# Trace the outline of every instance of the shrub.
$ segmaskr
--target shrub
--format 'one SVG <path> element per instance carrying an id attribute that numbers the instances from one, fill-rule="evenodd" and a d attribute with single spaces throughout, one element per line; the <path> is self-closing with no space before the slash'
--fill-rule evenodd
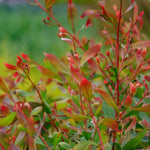
<path id="1" fill-rule="evenodd" d="M 28 55 L 21 53 L 21 57 L 17 55 L 17 61 L 15 65 L 4 63 L 9 72 L 8 77 L 0 77 L 1 101 L 0 134 L 0 146 L 2 150 L 9 149 L 15 150 L 22 149 L 28 149 L 33 150 L 37 149 L 60 150 L 103 150 L 116 149 L 121 150 L 146 149 L 150 148 L 149 136 L 150 128 L 150 104 L 149 100 L 150 94 L 149 84 L 150 80 L 149 72 L 150 66 L 149 52 L 150 41 L 146 41 L 141 31 L 143 23 L 142 17 L 144 13 L 142 12 L 138 13 L 138 7 L 135 1 L 132 0 L 127 8 L 123 7 L 124 1 L 120 0 L 120 6 L 113 5 L 114 13 L 105 9 L 105 1 L 98 1 L 99 8 L 94 10 L 90 9 L 86 10 L 81 16 L 81 18 L 87 17 L 86 28 L 93 25 L 93 19 L 104 21 L 104 29 L 101 31 L 97 30 L 106 41 L 103 43 L 96 43 L 94 39 L 80 38 L 78 37 L 84 26 L 78 32 L 74 22 L 77 15 L 77 10 L 72 0 L 67 1 L 67 6 L 68 20 L 71 26 L 72 32 L 70 32 L 65 28 L 60 23 L 55 17 L 52 10 L 54 4 L 56 0 L 45 0 L 45 7 L 36 0 L 31 4 L 38 6 L 49 15 L 42 21 L 47 25 L 54 25 L 58 26 L 58 37 L 69 44 L 71 51 L 61 59 L 52 54 L 44 53 L 45 57 L 43 67 L 36 62 L 33 62 Z M 35 82 L 32 73 L 33 68 L 38 68 L 40 76 L 38 83 Z M 126 19 L 125 14 L 132 10 L 134 9 L 132 18 Z"/>

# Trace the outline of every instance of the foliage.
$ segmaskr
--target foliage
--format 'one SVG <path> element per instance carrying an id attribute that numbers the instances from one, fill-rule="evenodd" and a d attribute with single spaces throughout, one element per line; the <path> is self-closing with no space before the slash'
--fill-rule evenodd
<path id="1" fill-rule="evenodd" d="M 1 92 L 0 99 L 1 105 L 0 110 L 0 148 L 3 150 L 8 149 L 12 150 L 25 149 L 34 150 L 38 149 L 59 150 L 89 150 L 107 150 L 145 149 L 150 147 L 149 137 L 150 127 L 150 104 L 149 100 L 150 96 L 150 77 L 149 73 L 150 65 L 149 51 L 150 41 L 145 41 L 141 30 L 143 25 L 143 21 L 142 17 L 145 12 L 138 13 L 138 7 L 135 1 L 132 0 L 127 8 L 123 7 L 126 1 L 120 0 L 119 10 L 116 5 L 113 5 L 114 13 L 105 9 L 105 1 L 98 1 L 99 8 L 94 10 L 90 9 L 85 11 L 80 18 L 87 18 L 85 27 L 88 28 L 94 25 L 93 19 L 104 21 L 104 29 L 101 31 L 96 31 L 107 41 L 104 43 L 96 43 L 94 38 L 90 39 L 86 37 L 79 38 L 80 33 L 84 26 L 77 32 L 76 29 L 77 10 L 72 0 L 67 1 L 68 21 L 73 32 L 69 32 L 55 17 L 52 9 L 55 4 L 56 0 L 46 0 L 44 6 L 36 0 L 32 0 L 31 4 L 39 6 L 42 10 L 46 12 L 48 16 L 42 21 L 49 26 L 54 25 L 58 26 L 58 37 L 69 45 L 71 49 L 69 53 L 60 59 L 53 54 L 45 53 L 44 66 L 42 66 L 38 63 L 31 60 L 29 56 L 23 53 L 17 57 L 16 65 L 4 63 L 7 68 L 9 73 L 7 77 L 0 77 L 0 86 Z M 34 81 L 34 77 L 32 76 L 32 72 L 35 68 L 39 70 L 40 77 L 38 83 Z M 133 18 L 125 19 L 125 14 L 133 10 Z M 104 51 L 105 47 L 107 47 L 106 53 Z"/>

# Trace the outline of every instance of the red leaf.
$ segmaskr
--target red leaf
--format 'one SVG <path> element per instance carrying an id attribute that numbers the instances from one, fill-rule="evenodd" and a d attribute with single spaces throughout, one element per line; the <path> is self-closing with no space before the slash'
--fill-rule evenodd
<path id="1" fill-rule="evenodd" d="M 130 94 L 133 94 L 133 96 L 136 92 L 136 86 L 132 83 L 130 83 Z"/>
<path id="2" fill-rule="evenodd" d="M 84 18 L 86 16 L 95 16 L 93 15 L 97 12 L 94 10 L 89 10 L 91 9 L 87 10 L 80 16 L 80 18 Z"/>
<path id="3" fill-rule="evenodd" d="M 73 79 L 79 84 L 80 84 L 82 76 L 79 70 L 79 69 L 74 68 L 72 65 L 70 65 L 71 73 Z"/>
<path id="4" fill-rule="evenodd" d="M 135 4 L 134 9 L 133 20 L 133 24 L 135 24 L 138 14 L 138 8 L 137 4 Z"/>
<path id="5" fill-rule="evenodd" d="M 101 43 L 100 43 L 98 44 L 97 44 L 88 49 L 83 55 L 81 59 L 81 63 L 80 66 L 81 66 L 87 61 L 93 57 L 97 55 L 101 48 Z"/>
<path id="6" fill-rule="evenodd" d="M 130 130 L 135 128 L 137 121 L 138 120 L 134 117 L 132 120 L 131 124 L 130 124 L 126 130 L 126 131 L 130 131 Z"/>
<path id="7" fill-rule="evenodd" d="M 69 74 L 69 70 L 68 69 L 65 65 L 59 58 L 54 55 L 46 53 L 44 53 L 44 54 L 52 65 L 57 69 L 57 71 L 63 72 Z"/>
<path id="8" fill-rule="evenodd" d="M 23 58 L 25 60 L 29 62 L 31 61 L 31 60 L 27 54 L 21 53 L 21 55 Z"/>
<path id="9" fill-rule="evenodd" d="M 56 74 L 48 69 L 43 67 L 39 65 L 37 65 L 37 67 L 41 72 L 42 74 L 47 76 L 50 77 L 55 77 L 56 75 Z"/>
<path id="10" fill-rule="evenodd" d="M 132 47 L 135 48 L 145 48 L 150 46 L 150 41 L 142 41 L 132 44 Z"/>
<path id="11" fill-rule="evenodd" d="M 101 73 L 100 72 L 99 68 L 97 64 L 93 59 L 90 59 L 87 61 L 91 69 L 95 72 Z"/>
<path id="12" fill-rule="evenodd" d="M 19 68 L 15 66 L 10 64 L 4 63 L 4 64 L 8 69 L 13 70 L 17 70 Z"/>
<path id="13" fill-rule="evenodd" d="M 149 123 L 144 119 L 143 118 L 142 124 L 149 129 L 150 129 L 150 123 Z"/>
<path id="14" fill-rule="evenodd" d="M 81 81 L 81 90 L 86 99 L 89 101 L 91 100 L 92 92 L 92 86 L 90 82 L 89 82 L 84 76 Z"/>
<path id="15" fill-rule="evenodd" d="M 150 76 L 145 75 L 144 78 L 146 80 L 150 82 Z"/>
<path id="16" fill-rule="evenodd" d="M 114 119 L 109 118 L 105 118 L 102 122 L 103 124 L 107 126 L 107 127 L 112 129 L 116 131 L 119 131 L 118 124 L 116 120 Z"/>
<path id="17" fill-rule="evenodd" d="M 128 95 L 124 103 L 124 104 L 128 106 L 132 104 L 132 97 L 131 99 L 130 95 Z"/>

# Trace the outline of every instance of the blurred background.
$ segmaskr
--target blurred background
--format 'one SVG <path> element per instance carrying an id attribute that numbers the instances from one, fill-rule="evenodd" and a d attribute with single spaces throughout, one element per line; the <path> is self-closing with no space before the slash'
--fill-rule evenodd
<path id="1" fill-rule="evenodd" d="M 47 52 L 49 53 L 56 54 L 59 58 L 70 49 L 67 44 L 59 39 L 56 33 L 58 33 L 58 28 L 54 26 L 50 27 L 45 25 L 42 21 L 43 18 L 46 18 L 46 14 L 42 10 L 36 6 L 32 6 L 27 3 L 26 0 L 0 0 L 0 65 L 1 63 L 0 72 L 2 76 L 2 70 L 4 66 L 3 63 L 6 62 L 11 63 L 15 63 L 16 55 L 18 55 L 22 52 L 27 54 L 35 61 L 42 63 L 43 59 L 43 52 Z M 144 17 L 144 26 L 143 31 L 149 40 L 150 36 L 150 31 L 149 27 L 150 21 L 150 4 L 149 0 L 135 0 L 139 5 L 139 13 L 142 9 L 145 12 Z M 54 6 L 54 13 L 56 17 L 65 27 L 70 29 L 67 20 L 67 13 L 66 4 L 67 0 L 59 0 Z M 96 5 L 98 0 L 74 0 L 75 3 L 78 10 L 78 18 L 86 8 L 90 8 L 99 7 Z M 100 40 L 100 36 L 97 32 L 97 25 L 93 28 L 83 29 L 80 35 L 86 35 L 89 39 L 95 35 L 99 38 L 96 40 Z M 119 4 L 119 0 L 106 0 L 107 7 L 112 11 L 112 4 L 118 2 Z M 86 17 L 85 19 L 80 19 L 77 23 L 77 30 L 79 30 L 86 21 Z M 123 0 L 127 3 L 132 0 Z M 129 14 L 132 15 L 132 10 Z"/>

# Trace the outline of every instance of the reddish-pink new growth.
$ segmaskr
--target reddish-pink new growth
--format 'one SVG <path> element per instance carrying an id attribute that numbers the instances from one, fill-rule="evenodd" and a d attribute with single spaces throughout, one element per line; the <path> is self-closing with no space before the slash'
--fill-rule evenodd
<path id="1" fill-rule="evenodd" d="M 6 63 L 3 64 L 9 69 L 12 70 L 17 70 L 18 68 L 16 66 Z"/>

